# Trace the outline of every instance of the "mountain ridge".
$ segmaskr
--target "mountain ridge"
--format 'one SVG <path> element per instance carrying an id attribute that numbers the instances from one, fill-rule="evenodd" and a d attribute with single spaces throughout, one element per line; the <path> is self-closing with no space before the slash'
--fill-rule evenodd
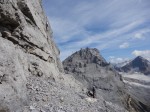
<path id="1" fill-rule="evenodd" d="M 145 75 L 149 75 L 150 73 L 150 62 L 146 59 L 141 56 L 138 56 L 132 60 L 125 65 L 121 67 L 118 67 L 117 70 L 124 72 L 139 72 L 145 74 Z"/>

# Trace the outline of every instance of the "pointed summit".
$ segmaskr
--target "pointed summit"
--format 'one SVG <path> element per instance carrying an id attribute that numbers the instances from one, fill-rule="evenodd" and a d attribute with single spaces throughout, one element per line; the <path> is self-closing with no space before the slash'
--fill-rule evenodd
<path id="1" fill-rule="evenodd" d="M 135 59 L 137 58 L 138 59 L 145 59 L 141 56 L 137 56 Z"/>
<path id="2" fill-rule="evenodd" d="M 135 60 L 142 61 L 147 61 L 145 62 L 149 61 L 141 56 L 138 56 L 133 60 L 137 61 Z"/>
<path id="3" fill-rule="evenodd" d="M 138 68 L 148 67 L 148 62 L 149 64 L 148 60 L 147 60 L 140 56 L 136 57 L 130 64 L 132 64 L 133 67 L 140 67 Z"/>
<path id="4" fill-rule="evenodd" d="M 77 63 L 81 65 L 83 64 L 83 65 L 91 63 L 101 65 L 99 66 L 104 66 L 108 65 L 108 64 L 105 59 L 101 56 L 99 50 L 95 48 L 84 48 L 86 49 L 82 49 L 76 52 L 63 61 L 64 65 L 67 61 L 67 63 L 76 63 L 77 65 Z"/>

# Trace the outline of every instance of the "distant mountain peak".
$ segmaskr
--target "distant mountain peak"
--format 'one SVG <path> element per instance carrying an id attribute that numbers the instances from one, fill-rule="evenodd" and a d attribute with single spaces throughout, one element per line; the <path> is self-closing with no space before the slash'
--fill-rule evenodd
<path id="1" fill-rule="evenodd" d="M 141 56 L 137 56 L 136 58 L 145 59 Z"/>
<path id="2" fill-rule="evenodd" d="M 100 53 L 98 49 L 96 48 L 88 48 L 88 47 L 84 49 L 80 49 L 83 50 L 90 51 L 92 53 L 99 54 Z"/>
<path id="3" fill-rule="evenodd" d="M 100 54 L 99 50 L 95 48 L 88 48 L 88 47 L 84 49 L 82 48 L 78 51 L 76 52 L 79 53 L 77 52 L 84 53 L 84 55 L 91 54 L 97 56 L 101 55 Z"/>
<path id="4" fill-rule="evenodd" d="M 102 66 L 104 66 L 108 65 L 108 64 L 105 59 L 101 56 L 99 50 L 95 48 L 88 48 L 82 49 L 81 47 L 81 49 L 70 56 L 66 59 L 63 61 L 66 62 L 67 61 L 68 63 L 68 61 L 76 63 L 74 62 L 81 62 L 85 64 L 89 63 L 93 63 L 98 64 Z"/>
<path id="5" fill-rule="evenodd" d="M 129 64 L 132 64 L 133 67 L 139 67 L 144 66 L 148 66 L 149 61 L 146 59 L 140 56 L 137 57 L 130 62 Z"/>
<path id="6" fill-rule="evenodd" d="M 137 56 L 134 60 L 148 60 L 146 59 L 141 56 Z"/>
<path id="7" fill-rule="evenodd" d="M 132 72 L 130 71 L 135 72 L 140 72 L 146 74 L 150 74 L 150 62 L 146 59 L 141 56 L 138 56 L 131 61 L 119 69 L 121 69 L 121 71 L 128 72 Z"/>

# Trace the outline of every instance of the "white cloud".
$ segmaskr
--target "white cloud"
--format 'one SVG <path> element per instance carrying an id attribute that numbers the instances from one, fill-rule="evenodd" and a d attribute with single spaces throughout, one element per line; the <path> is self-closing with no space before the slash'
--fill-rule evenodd
<path id="1" fill-rule="evenodd" d="M 124 43 L 119 46 L 119 48 L 124 49 L 129 47 L 129 43 L 125 43 L 127 42 Z"/>
<path id="2" fill-rule="evenodd" d="M 141 33 L 136 33 L 135 36 L 135 38 L 139 39 L 144 38 L 143 34 Z"/>
<path id="3" fill-rule="evenodd" d="M 109 57 L 109 62 L 113 63 L 114 64 L 120 63 L 130 60 L 127 58 L 123 58 L 112 56 Z"/>
<path id="4" fill-rule="evenodd" d="M 133 38 L 138 39 L 144 39 L 146 34 L 149 33 L 150 33 L 150 29 L 148 28 L 149 29 L 144 29 L 136 32 Z"/>
<path id="5" fill-rule="evenodd" d="M 145 50 L 141 51 L 139 50 L 135 50 L 131 53 L 136 56 L 141 56 L 149 60 L 150 62 L 150 50 Z"/>
<path id="6" fill-rule="evenodd" d="M 99 43 L 103 41 L 104 42 L 95 47 L 103 49 L 107 47 L 110 47 L 115 46 L 113 45 L 117 43 L 115 42 L 122 42 L 124 40 L 123 35 L 129 31 L 133 29 L 142 23 L 142 21 L 135 21 L 122 27 L 116 28 L 117 29 L 112 29 L 102 33 L 100 33 L 93 35 L 87 35 L 85 39 L 81 40 L 82 41 L 75 42 L 75 45 L 81 48 L 81 47 L 85 47 L 88 46 L 93 43 Z M 127 43 L 123 43 L 123 45 L 121 45 L 121 48 L 129 47 L 129 44 Z M 74 46 L 73 43 L 72 46 Z M 109 41 L 110 40 L 112 41 Z"/>

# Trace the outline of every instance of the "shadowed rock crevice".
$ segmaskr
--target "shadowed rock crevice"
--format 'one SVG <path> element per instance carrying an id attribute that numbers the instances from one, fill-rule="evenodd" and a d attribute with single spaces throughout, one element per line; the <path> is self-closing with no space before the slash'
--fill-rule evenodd
<path id="1" fill-rule="evenodd" d="M 29 7 L 28 8 L 28 4 L 27 3 L 26 5 L 24 0 L 17 3 L 17 4 L 19 8 L 26 18 L 26 20 L 28 23 L 36 25 L 36 23 L 32 14 Z"/>
<path id="2" fill-rule="evenodd" d="M 0 9 L 0 23 L 2 27 L 4 27 L 9 28 L 7 29 L 13 32 L 19 25 L 19 23 L 8 15 L 2 12 L 1 11 Z"/>
<path id="3" fill-rule="evenodd" d="M 16 12 L 15 17 L 10 16 L 11 14 L 12 13 L 8 10 L 3 10 L 4 4 L 0 4 L 0 26 L 5 28 L 11 31 L 12 32 L 20 25 L 20 21 L 18 16 Z M 13 5 L 12 6 L 11 4 L 11 9 L 17 10 L 16 9 Z M 7 2 L 8 4 L 4 7 L 9 7 L 9 2 Z M 3 29 L 1 28 L 0 28 L 1 31 Z"/>
<path id="4" fill-rule="evenodd" d="M 25 52 L 29 53 L 45 61 L 51 62 L 55 62 L 54 61 L 53 57 L 49 56 L 51 55 L 49 54 L 44 51 L 42 50 L 44 49 L 41 49 L 36 45 L 30 42 L 25 40 L 24 38 L 20 38 L 15 35 L 13 37 L 11 33 L 7 31 L 3 31 L 2 33 L 2 37 L 5 39 L 9 40 L 10 41 L 14 44 L 19 46 L 25 50 Z"/>

